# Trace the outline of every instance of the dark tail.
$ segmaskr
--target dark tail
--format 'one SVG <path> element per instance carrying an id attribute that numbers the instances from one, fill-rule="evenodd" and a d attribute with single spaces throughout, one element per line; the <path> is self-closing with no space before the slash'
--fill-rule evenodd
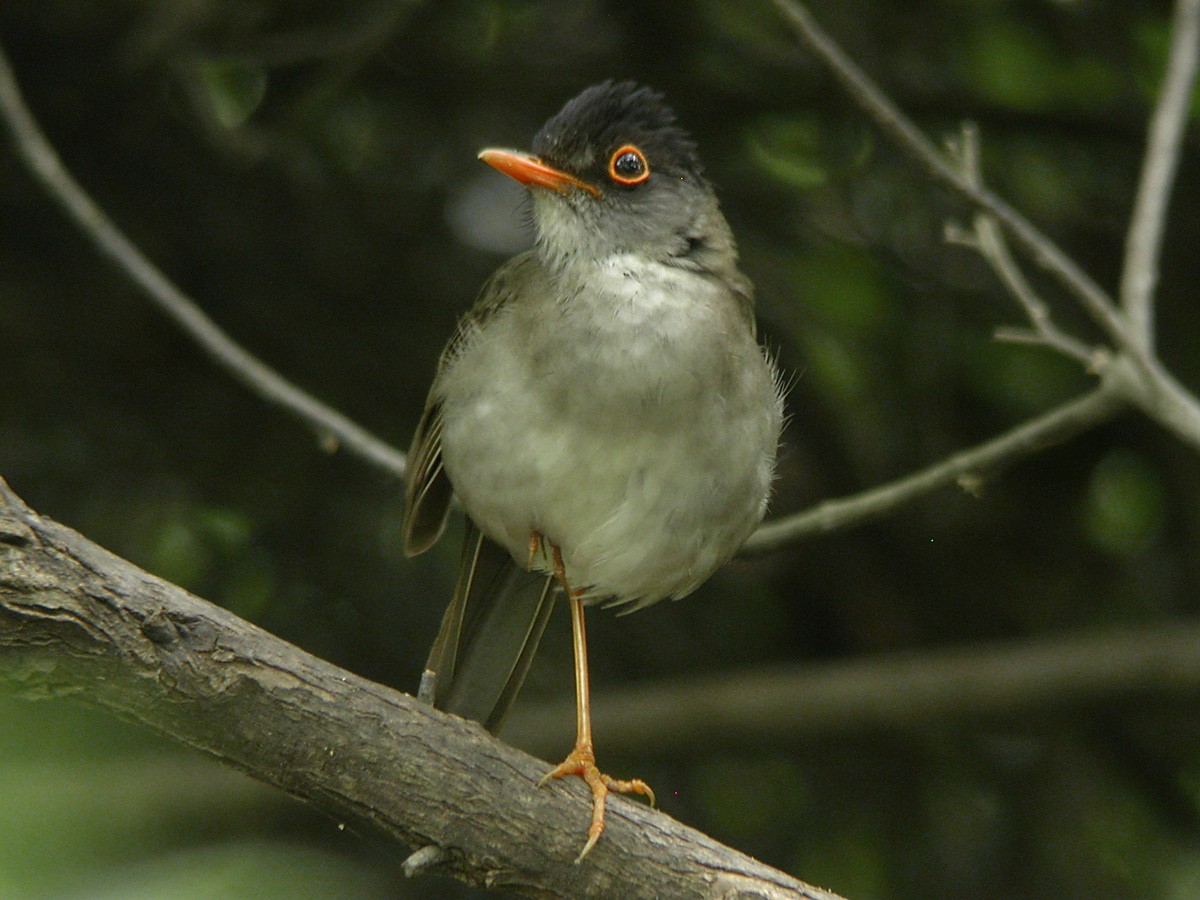
<path id="1" fill-rule="evenodd" d="M 555 598 L 552 577 L 522 570 L 507 552 L 482 534 L 468 518 L 457 586 L 445 613 L 423 674 L 420 696 L 438 708 L 482 723 L 489 731 L 498 732 L 524 680 L 552 610 Z"/>

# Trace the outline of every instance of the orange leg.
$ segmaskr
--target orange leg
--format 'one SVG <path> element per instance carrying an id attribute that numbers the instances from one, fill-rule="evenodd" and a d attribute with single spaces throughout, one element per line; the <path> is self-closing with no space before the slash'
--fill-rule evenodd
<path id="1" fill-rule="evenodd" d="M 593 799 L 593 813 L 587 839 L 576 861 L 581 861 L 594 847 L 604 832 L 606 798 L 610 791 L 641 794 L 648 797 L 652 806 L 655 802 L 654 792 L 641 779 L 619 780 L 602 773 L 596 766 L 591 728 L 589 676 L 582 590 L 572 591 L 567 583 L 560 548 L 551 543 L 555 575 L 568 595 L 571 611 L 574 654 L 577 715 L 577 736 L 575 745 L 564 761 L 544 776 L 539 786 L 552 779 L 573 775 L 583 778 L 591 791 Z"/>
<path id="2" fill-rule="evenodd" d="M 534 562 L 537 556 L 543 552 L 543 537 L 540 532 L 536 530 L 532 530 L 530 534 L 526 570 L 532 571 Z"/>

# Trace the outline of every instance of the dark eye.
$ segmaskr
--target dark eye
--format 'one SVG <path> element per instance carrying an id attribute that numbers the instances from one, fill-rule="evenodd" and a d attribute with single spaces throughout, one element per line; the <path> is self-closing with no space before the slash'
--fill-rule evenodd
<path id="1" fill-rule="evenodd" d="M 640 184 L 648 179 L 650 172 L 649 166 L 643 154 L 637 147 L 627 144 L 615 151 L 610 159 L 608 169 L 609 177 L 616 183 L 629 186 Z"/>

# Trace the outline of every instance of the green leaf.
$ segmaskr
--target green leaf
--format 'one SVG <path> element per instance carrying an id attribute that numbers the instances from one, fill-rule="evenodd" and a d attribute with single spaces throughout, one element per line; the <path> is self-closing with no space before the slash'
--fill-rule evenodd
<path id="1" fill-rule="evenodd" d="M 821 186 L 830 176 L 821 151 L 822 133 L 816 118 L 802 116 L 790 117 L 768 116 L 760 120 L 752 130 L 749 140 L 750 149 L 755 162 L 773 177 L 790 186 L 806 190 Z"/>
<path id="2" fill-rule="evenodd" d="M 1164 527 L 1165 490 L 1157 472 L 1144 458 L 1128 450 L 1118 450 L 1110 453 L 1099 462 L 1093 471 L 1084 512 L 1084 526 L 1090 541 L 1114 556 L 1130 556 L 1143 552 L 1151 546 Z"/>
<path id="3" fill-rule="evenodd" d="M 266 94 L 267 78 L 265 70 L 259 65 L 243 60 L 224 58 L 213 58 L 200 61 L 198 75 L 212 116 L 222 127 L 232 130 L 244 125 L 260 105 Z"/>
<path id="4" fill-rule="evenodd" d="M 1066 53 L 1043 33 L 1018 21 L 1005 18 L 984 22 L 975 34 L 967 38 L 966 73 L 982 95 L 1001 105 L 1028 112 L 1046 112 L 1082 106 L 1099 110 L 1124 93 L 1123 75 L 1112 65 L 1098 59 L 1074 56 Z"/>

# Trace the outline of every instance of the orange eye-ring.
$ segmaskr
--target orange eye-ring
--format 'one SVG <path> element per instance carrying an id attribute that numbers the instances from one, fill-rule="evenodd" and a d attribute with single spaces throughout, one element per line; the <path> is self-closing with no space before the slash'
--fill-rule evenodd
<path id="1" fill-rule="evenodd" d="M 650 168 L 644 155 L 637 147 L 631 144 L 626 144 L 617 149 L 610 158 L 608 166 L 608 174 L 611 180 L 619 184 L 627 186 L 633 186 L 643 183 L 649 178 Z"/>

